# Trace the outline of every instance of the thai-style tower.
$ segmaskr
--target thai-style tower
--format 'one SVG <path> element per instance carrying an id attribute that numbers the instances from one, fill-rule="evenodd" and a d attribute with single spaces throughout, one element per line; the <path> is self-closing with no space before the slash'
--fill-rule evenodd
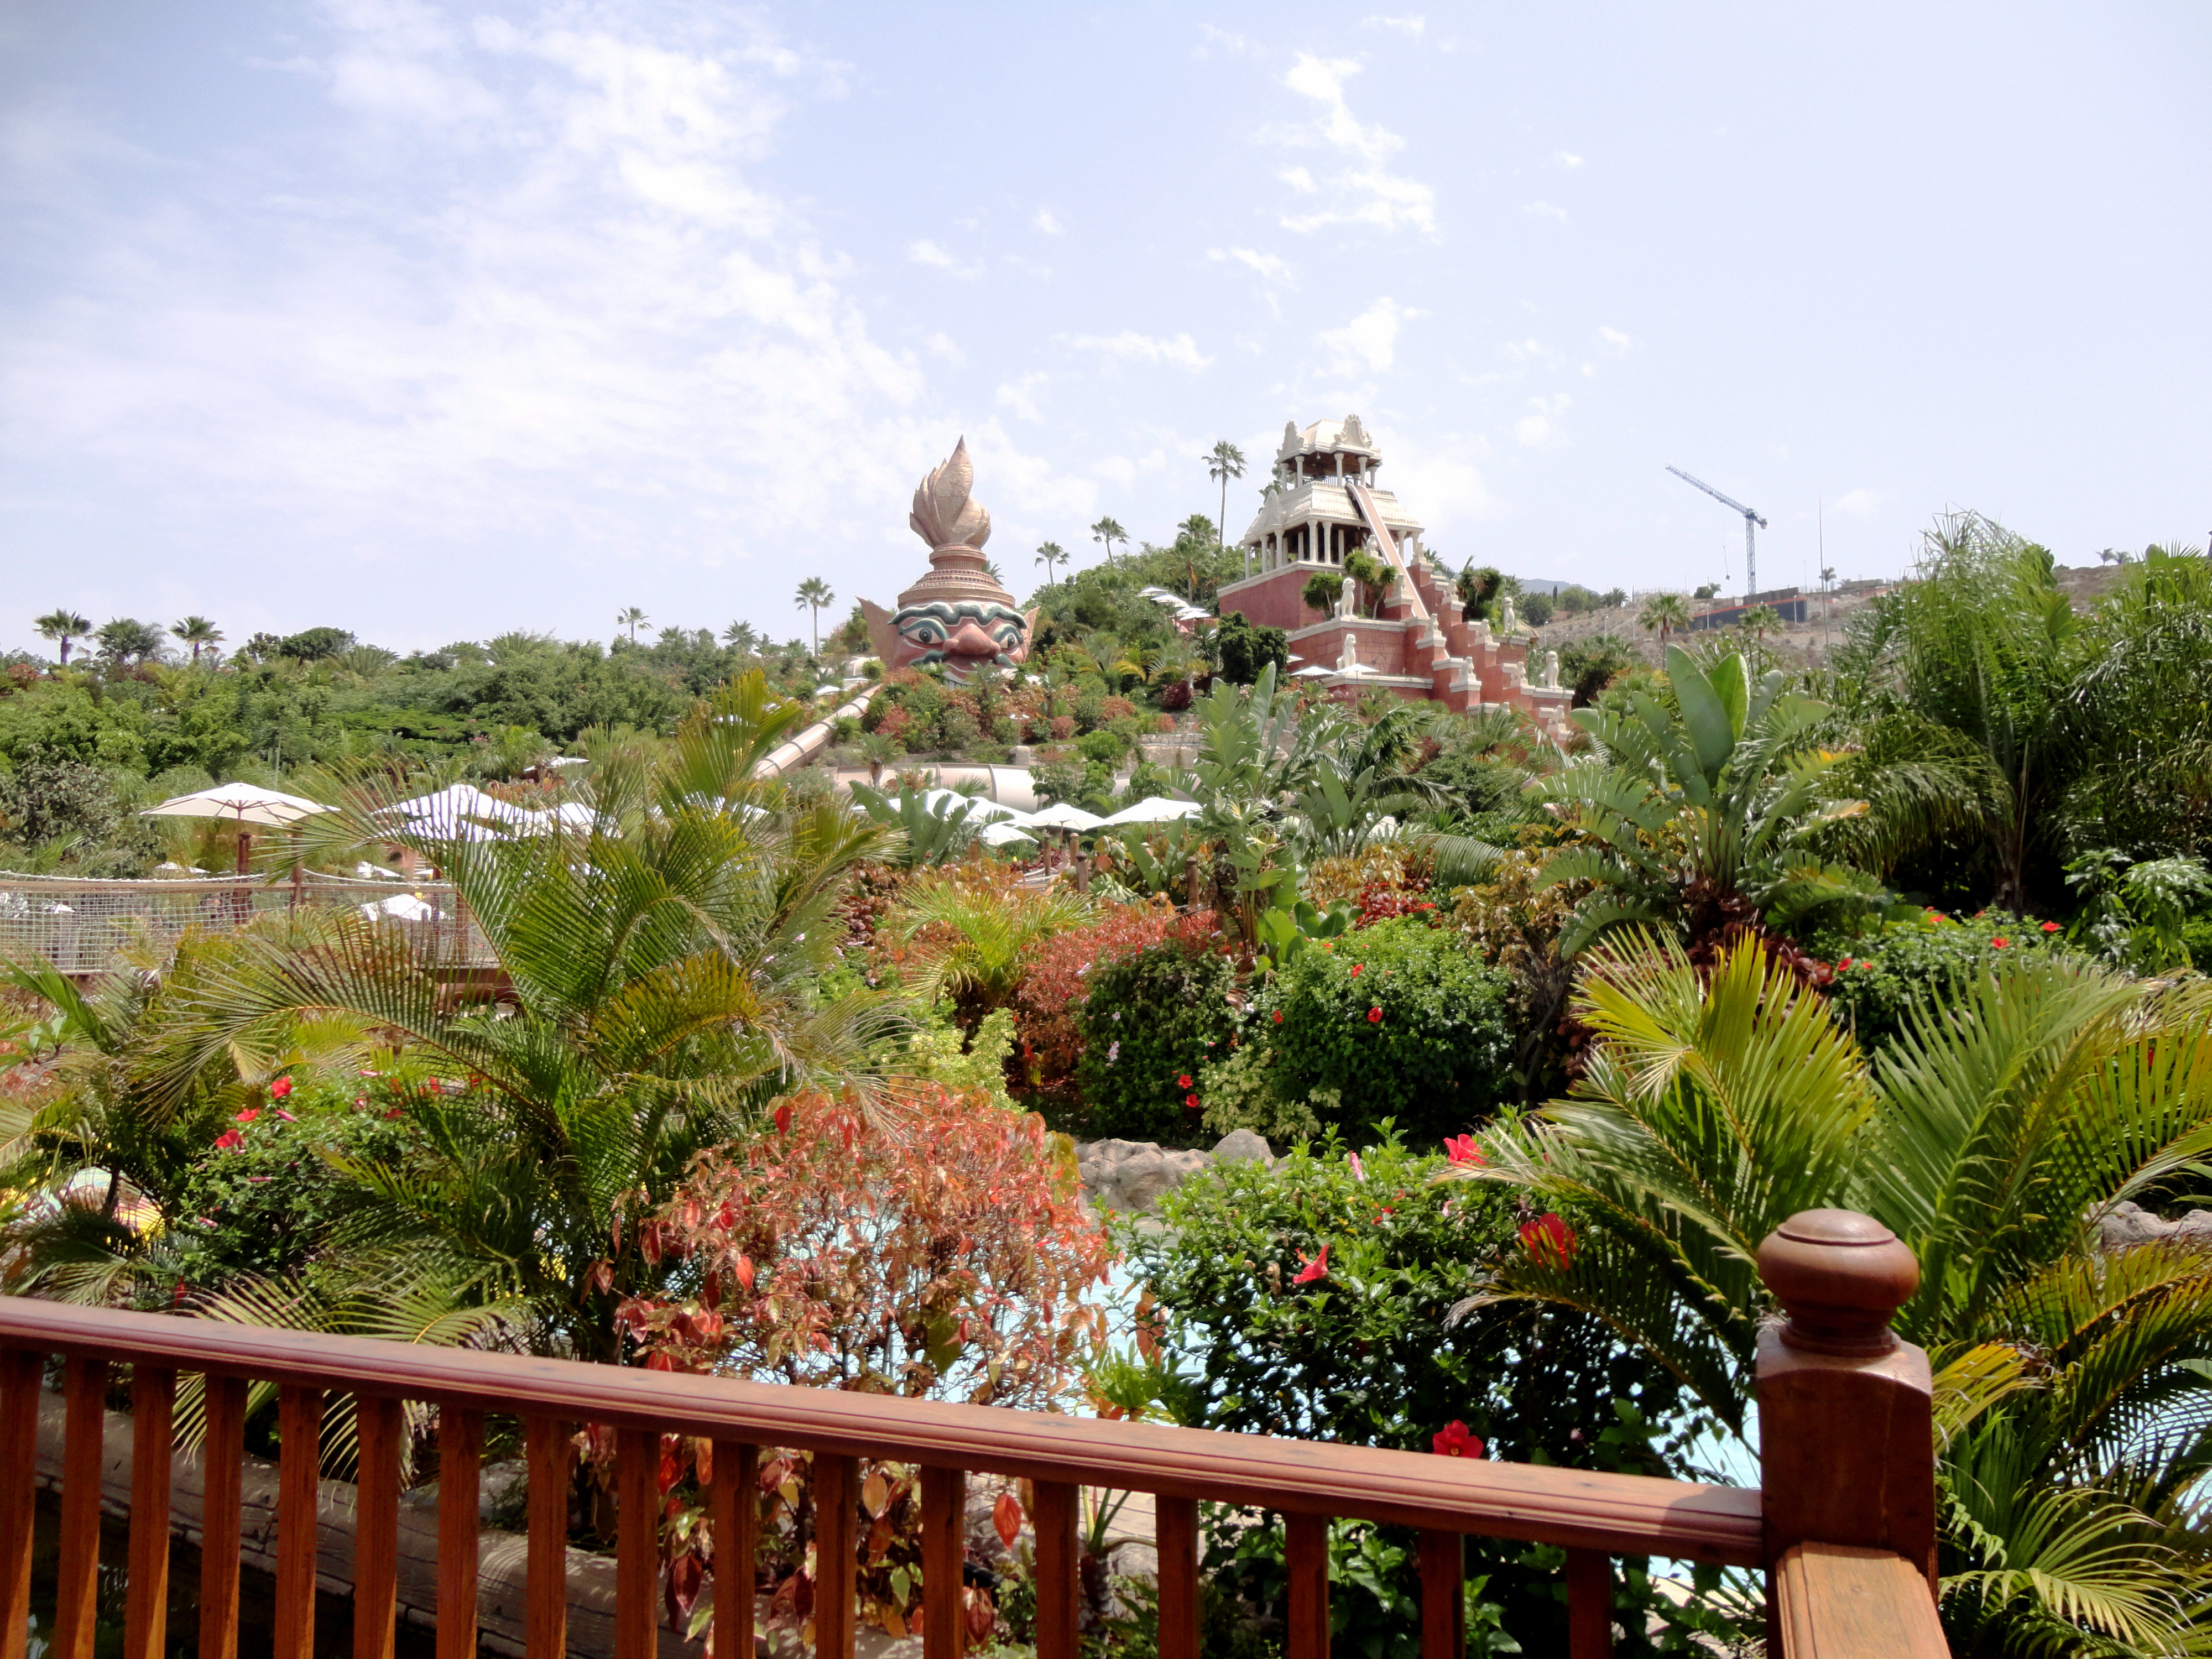
<path id="1" fill-rule="evenodd" d="M 1423 527 L 1391 492 L 1377 484 L 1382 453 L 1355 414 L 1339 422 L 1287 422 L 1259 513 L 1241 539 L 1249 574 L 1219 590 L 1220 613 L 1240 612 L 1255 624 L 1284 629 L 1289 638 L 1292 672 L 1346 693 L 1370 685 L 1465 710 L 1498 703 L 1522 708 L 1549 729 L 1560 730 L 1571 692 L 1528 682 L 1526 643 L 1465 617 L 1453 577 L 1434 562 L 1422 544 Z M 1347 583 L 1340 605 L 1328 611 L 1307 604 L 1302 592 L 1317 571 L 1340 571 L 1347 554 L 1364 550 L 1388 574 L 1367 615 L 1356 614 L 1356 586 Z"/>

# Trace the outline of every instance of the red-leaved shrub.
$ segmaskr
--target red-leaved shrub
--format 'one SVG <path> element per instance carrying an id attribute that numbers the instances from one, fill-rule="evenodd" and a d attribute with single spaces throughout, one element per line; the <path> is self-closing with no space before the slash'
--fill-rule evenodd
<path id="1" fill-rule="evenodd" d="M 1174 939 L 1198 947 L 1214 939 L 1218 924 L 1211 912 L 1180 915 L 1163 896 L 1146 904 L 1103 907 L 1094 921 L 1054 936 L 1040 947 L 1016 1000 L 1017 1018 L 1023 1044 L 1022 1060 L 1029 1089 L 1051 1099 L 1065 1098 L 1083 1042 L 1075 1014 L 1087 997 L 1090 976 L 1103 967 L 1131 957 L 1146 948 Z"/>

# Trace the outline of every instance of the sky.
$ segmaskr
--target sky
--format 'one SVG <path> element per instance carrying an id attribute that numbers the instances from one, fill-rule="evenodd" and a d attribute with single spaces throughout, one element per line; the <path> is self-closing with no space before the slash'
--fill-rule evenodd
<path id="1" fill-rule="evenodd" d="M 1203 457 L 1225 437 L 1252 461 L 1228 496 L 1231 535 L 1248 524 L 1283 426 L 1358 413 L 1377 435 L 1391 486 L 1444 558 L 1607 588 L 1742 585 L 1741 519 L 1665 471 L 1677 465 L 1761 511 L 1760 586 L 1900 573 L 1936 514 L 1978 509 L 2082 565 L 2102 550 L 2207 536 L 2212 485 L 2212 7 L 2173 5 L 1503 6 L 1364 14 L 1356 5 L 538 3 L 538 0 L 9 0 L 0 31 L 0 649 L 38 647 L 30 617 L 54 607 L 161 622 L 203 612 L 235 641 L 329 623 L 402 651 L 520 629 L 606 639 L 627 605 L 663 624 L 805 634 L 799 580 L 888 602 L 925 567 L 905 515 L 913 485 L 965 434 L 1000 568 L 1025 593 L 1048 538 L 1090 563 L 1100 516 L 1163 543 L 1188 514 L 1220 512 Z"/>

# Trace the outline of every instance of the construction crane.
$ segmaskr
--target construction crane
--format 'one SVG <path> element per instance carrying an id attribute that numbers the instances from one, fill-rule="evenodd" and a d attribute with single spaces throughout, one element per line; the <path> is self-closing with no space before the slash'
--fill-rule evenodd
<path id="1" fill-rule="evenodd" d="M 1741 514 L 1745 521 L 1747 556 L 1747 604 L 1757 594 L 1754 527 L 1765 528 L 1769 522 L 1754 510 L 1738 502 L 1702 481 L 1676 467 L 1668 465 L 1666 470 Z"/>

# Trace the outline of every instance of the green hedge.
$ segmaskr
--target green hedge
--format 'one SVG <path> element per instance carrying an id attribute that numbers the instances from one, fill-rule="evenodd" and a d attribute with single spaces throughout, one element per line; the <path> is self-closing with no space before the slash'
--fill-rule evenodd
<path id="1" fill-rule="evenodd" d="M 1225 1048 L 1235 1025 L 1227 997 L 1233 980 L 1228 960 L 1218 954 L 1170 943 L 1156 945 L 1095 971 L 1085 1002 L 1075 1017 L 1085 1045 L 1074 1074 L 1086 1108 L 1076 1128 L 1084 1139 L 1116 1138 L 1188 1146 L 1204 1137 L 1200 1111 L 1185 1103 L 1197 1093 L 1197 1078 L 1206 1061 Z"/>
<path id="2" fill-rule="evenodd" d="M 1954 925 L 1893 927 L 1867 937 L 1818 940 L 1815 953 L 1832 961 L 1836 972 L 1829 993 L 1832 1004 L 1869 1051 L 1884 1046 L 1900 1033 L 1911 1007 L 1934 1004 L 1965 979 L 1996 973 L 2007 962 L 2056 956 L 2081 959 L 2037 919 L 1983 916 Z"/>
<path id="3" fill-rule="evenodd" d="M 1250 1030 L 1267 1051 L 1262 1061 L 1274 1092 L 1286 1101 L 1308 1100 L 1323 1125 L 1334 1124 L 1355 1143 L 1372 1140 L 1387 1117 L 1414 1140 L 1455 1133 L 1487 1116 L 1510 1085 L 1509 975 L 1483 963 L 1455 934 L 1418 917 L 1382 922 L 1295 957 L 1259 999 Z"/>

